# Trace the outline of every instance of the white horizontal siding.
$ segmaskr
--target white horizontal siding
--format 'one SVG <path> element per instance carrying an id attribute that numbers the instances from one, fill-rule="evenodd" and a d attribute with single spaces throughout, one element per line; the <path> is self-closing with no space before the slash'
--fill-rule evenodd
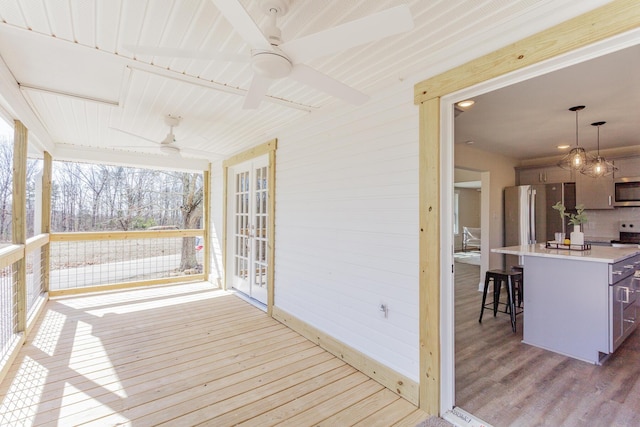
<path id="1" fill-rule="evenodd" d="M 407 86 L 398 91 L 382 96 L 359 109 L 346 109 L 340 114 L 309 118 L 277 136 L 275 305 L 280 308 L 397 371 L 417 381 L 419 369 L 418 353 L 418 108 L 413 105 L 412 88 Z M 379 310 L 380 303 L 386 303 L 390 309 L 388 320 L 382 317 Z"/>
<path id="2" fill-rule="evenodd" d="M 224 269 L 222 259 L 224 227 L 223 222 L 223 201 L 224 197 L 223 174 L 224 170 L 222 166 L 222 162 L 216 162 L 211 165 L 210 182 L 210 198 L 208 207 L 210 210 L 210 237 L 209 241 L 210 249 L 210 273 L 207 280 L 221 287 L 223 286 L 222 280 L 224 276 Z"/>

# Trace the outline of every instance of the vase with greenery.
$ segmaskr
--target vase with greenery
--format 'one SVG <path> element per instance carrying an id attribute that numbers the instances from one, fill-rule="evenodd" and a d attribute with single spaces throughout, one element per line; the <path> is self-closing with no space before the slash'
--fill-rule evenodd
<path id="1" fill-rule="evenodd" d="M 588 221 L 587 218 L 584 205 L 580 204 L 576 205 L 576 213 L 567 213 L 566 208 L 562 202 L 559 201 L 551 207 L 559 212 L 559 213 L 563 222 L 565 217 L 569 218 L 569 223 L 574 226 L 574 230 L 571 234 L 570 240 L 571 244 L 582 245 L 584 244 L 584 234 L 581 229 L 582 225 Z"/>

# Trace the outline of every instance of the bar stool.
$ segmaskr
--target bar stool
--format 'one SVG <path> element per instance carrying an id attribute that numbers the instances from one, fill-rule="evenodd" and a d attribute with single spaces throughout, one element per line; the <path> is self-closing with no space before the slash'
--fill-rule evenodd
<path id="1" fill-rule="evenodd" d="M 511 271 L 513 271 L 521 273 L 522 275 L 520 279 L 520 283 L 516 282 L 518 286 L 517 286 L 516 290 L 518 303 L 518 307 L 522 306 L 523 299 L 524 285 L 524 266 L 522 265 L 516 265 L 511 267 Z"/>
<path id="2" fill-rule="evenodd" d="M 500 292 L 502 287 L 502 283 L 505 283 L 507 290 L 507 300 L 505 312 L 509 312 L 513 332 L 516 332 L 516 315 L 523 311 L 516 311 L 516 288 L 522 289 L 522 272 L 516 271 L 490 270 L 486 272 L 481 311 L 478 323 L 482 322 L 483 313 L 485 308 L 489 309 L 492 308 L 495 317 L 497 313 L 500 299 Z M 489 285 L 493 281 L 493 303 L 487 303 L 486 301 Z M 520 290 L 519 294 L 523 293 Z"/>

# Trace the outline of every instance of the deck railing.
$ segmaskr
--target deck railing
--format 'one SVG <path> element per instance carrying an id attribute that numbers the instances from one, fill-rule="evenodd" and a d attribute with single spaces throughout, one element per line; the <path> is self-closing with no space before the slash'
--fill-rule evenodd
<path id="1" fill-rule="evenodd" d="M 38 310 L 46 300 L 46 275 L 42 272 L 47 270 L 41 261 L 46 258 L 41 255 L 48 248 L 49 235 L 42 234 L 28 239 L 25 245 L 11 245 L 0 250 L 0 372 L 6 367 L 9 357 L 22 342 L 24 338 L 24 331 L 19 331 L 18 327 L 20 315 L 25 317 L 27 329 L 31 327 L 37 317 Z M 26 273 L 24 277 L 24 283 L 20 285 L 20 278 L 18 262 L 26 262 Z"/>
<path id="2" fill-rule="evenodd" d="M 132 285 L 166 283 L 189 280 L 203 280 L 204 243 L 202 238 L 205 230 L 193 229 L 191 230 L 169 230 L 117 232 L 67 233 L 55 233 L 51 235 L 51 245 L 50 278 L 49 287 L 51 295 L 55 295 L 118 288 Z M 181 264 L 183 245 L 191 246 L 198 265 L 185 269 L 179 268 Z"/>
<path id="3" fill-rule="evenodd" d="M 46 265 L 47 259 L 44 252 L 48 250 L 49 234 L 42 234 L 27 240 L 26 249 L 26 302 L 27 318 L 31 317 L 35 309 L 46 291 L 46 275 L 47 270 Z"/>
<path id="4" fill-rule="evenodd" d="M 17 306 L 17 270 L 14 264 L 24 256 L 24 245 L 11 245 L 0 250 L 0 351 L 1 349 L 0 359 L 4 361 L 6 357 L 15 345 L 18 338 L 16 331 L 17 317 L 18 313 Z"/>

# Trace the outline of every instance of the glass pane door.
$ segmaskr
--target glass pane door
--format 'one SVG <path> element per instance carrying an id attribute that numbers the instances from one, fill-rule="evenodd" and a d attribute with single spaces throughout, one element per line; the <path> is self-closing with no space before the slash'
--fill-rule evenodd
<path id="1" fill-rule="evenodd" d="M 268 217 L 268 157 L 265 156 L 229 169 L 229 193 L 230 197 L 229 204 L 233 210 L 229 218 L 231 222 L 228 229 L 232 235 L 229 251 L 232 255 L 229 260 L 230 264 L 227 271 L 232 272 L 231 287 L 267 305 L 268 241 L 267 237 Z"/>

